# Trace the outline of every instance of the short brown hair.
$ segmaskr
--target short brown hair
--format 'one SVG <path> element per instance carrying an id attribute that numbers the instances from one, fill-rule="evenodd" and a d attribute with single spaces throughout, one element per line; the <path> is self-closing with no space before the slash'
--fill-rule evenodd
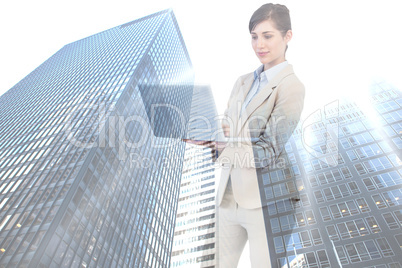
<path id="1" fill-rule="evenodd" d="M 288 30 L 291 30 L 291 22 L 288 8 L 284 5 L 268 3 L 263 5 L 254 12 L 250 20 L 249 25 L 249 29 L 250 33 L 259 23 L 266 20 L 270 20 L 274 22 L 277 30 L 281 32 L 284 37 Z"/>

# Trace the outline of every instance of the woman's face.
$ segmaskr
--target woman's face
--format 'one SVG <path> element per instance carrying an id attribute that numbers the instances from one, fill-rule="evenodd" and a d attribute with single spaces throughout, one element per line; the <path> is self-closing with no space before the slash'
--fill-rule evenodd
<path id="1" fill-rule="evenodd" d="M 277 30 L 274 23 L 270 20 L 265 20 L 256 25 L 254 29 L 251 32 L 252 42 L 252 46 L 257 56 L 261 62 L 264 66 L 264 70 L 266 70 L 284 61 L 285 61 L 285 52 L 287 44 L 290 40 L 292 36 L 292 32 L 293 31 L 289 30 L 284 37 L 281 32 Z"/>

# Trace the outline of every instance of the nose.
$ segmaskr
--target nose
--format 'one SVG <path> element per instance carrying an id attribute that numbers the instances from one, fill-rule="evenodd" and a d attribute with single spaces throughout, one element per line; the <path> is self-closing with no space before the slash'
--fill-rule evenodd
<path id="1" fill-rule="evenodd" d="M 262 38 L 258 38 L 257 41 L 257 47 L 259 48 L 263 48 L 264 46 L 264 42 Z"/>

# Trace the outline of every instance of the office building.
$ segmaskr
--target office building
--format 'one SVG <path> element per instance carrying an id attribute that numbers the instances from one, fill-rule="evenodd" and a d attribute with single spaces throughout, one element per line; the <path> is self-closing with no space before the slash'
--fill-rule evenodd
<path id="1" fill-rule="evenodd" d="M 271 260 L 273 267 L 341 267 L 402 268 L 402 160 L 402 95 L 401 91 L 383 81 L 376 81 L 368 92 L 364 92 L 359 99 L 341 99 L 328 104 L 303 120 L 286 146 L 289 158 L 285 160 L 285 167 L 262 172 L 260 179 L 263 201 L 268 206 L 264 209 Z"/>
<path id="2" fill-rule="evenodd" d="M 193 86 L 193 74 L 191 62 L 172 10 L 165 10 L 113 28 L 66 45 L 12 88 L 0 97 L 0 267 L 169 267 L 185 145 L 179 138 L 183 135 L 190 111 Z"/>
<path id="3" fill-rule="evenodd" d="M 215 164 L 213 161 L 210 147 L 191 144 L 187 144 L 186 148 L 179 199 L 173 248 L 172 250 L 171 267 L 215 267 L 216 263 L 216 238 L 215 197 L 216 191 Z M 205 141 L 214 140 L 222 134 L 217 132 L 219 120 L 211 90 L 209 86 L 195 86 L 194 91 L 190 116 L 188 127 L 188 139 Z"/>

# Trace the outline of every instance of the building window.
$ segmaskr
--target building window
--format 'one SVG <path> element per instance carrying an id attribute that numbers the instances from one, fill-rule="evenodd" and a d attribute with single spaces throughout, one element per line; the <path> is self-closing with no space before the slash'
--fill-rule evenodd
<path id="1" fill-rule="evenodd" d="M 394 236 L 396 237 L 395 238 L 401 249 L 402 247 L 402 234 L 398 234 Z"/>
<path id="2" fill-rule="evenodd" d="M 389 161 L 384 155 L 383 157 L 381 157 L 363 162 L 364 166 L 367 168 L 368 172 L 375 172 L 383 170 L 392 167 L 392 165 Z"/>
<path id="3" fill-rule="evenodd" d="M 369 260 L 381 258 L 381 257 L 375 244 L 372 240 L 361 242 L 345 245 L 349 258 L 352 263 L 367 261 Z"/>
<path id="4" fill-rule="evenodd" d="M 334 225 L 330 225 L 326 226 L 326 228 L 329 238 L 334 241 L 338 241 L 339 239 L 338 232 L 336 230 Z"/>
<path id="5" fill-rule="evenodd" d="M 376 241 L 378 245 L 383 256 L 386 257 L 394 256 L 395 255 L 390 246 L 386 238 L 384 237 L 382 238 L 377 238 Z"/>
<path id="6" fill-rule="evenodd" d="M 373 183 L 371 179 L 370 178 L 367 178 L 363 179 L 363 181 L 368 191 L 372 191 L 376 189 L 376 188 Z"/>
<path id="7" fill-rule="evenodd" d="M 348 260 L 348 259 L 343 247 L 341 246 L 337 246 L 336 249 L 336 253 L 342 265 L 345 265 L 349 263 Z"/>
<path id="8" fill-rule="evenodd" d="M 283 244 L 282 237 L 280 236 L 278 237 L 274 237 L 275 252 L 279 254 L 280 253 L 286 252 L 285 251 L 285 249 Z"/>
<path id="9" fill-rule="evenodd" d="M 381 232 L 381 230 L 378 224 L 376 219 L 374 218 L 376 217 L 370 216 L 368 217 L 365 218 L 365 219 L 372 233 L 376 233 Z"/>
<path id="10" fill-rule="evenodd" d="M 318 258 L 321 265 L 321 267 L 330 267 L 330 265 L 326 251 L 327 250 L 319 250 L 315 253 L 317 253 Z"/>
<path id="11" fill-rule="evenodd" d="M 398 229 L 400 228 L 399 224 L 394 216 L 391 212 L 386 213 L 382 214 L 383 217 L 388 226 L 389 230 Z"/>

